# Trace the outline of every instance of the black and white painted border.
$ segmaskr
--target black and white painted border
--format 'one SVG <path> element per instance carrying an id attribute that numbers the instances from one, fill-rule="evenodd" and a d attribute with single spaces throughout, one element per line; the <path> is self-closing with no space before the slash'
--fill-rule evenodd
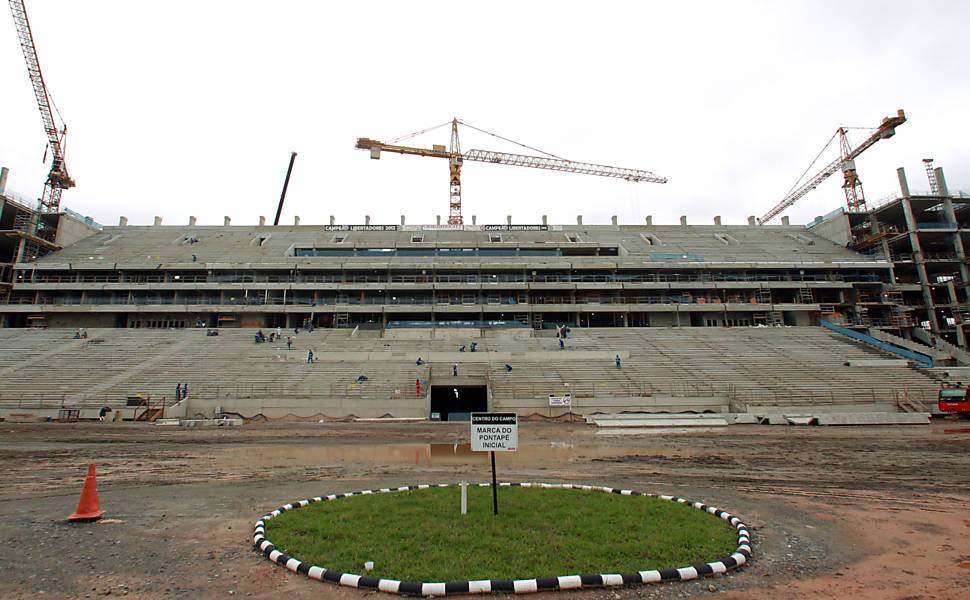
<path id="1" fill-rule="evenodd" d="M 290 571 L 303 574 L 313 579 L 345 586 L 413 596 L 436 596 L 501 592 L 520 594 L 552 590 L 566 590 L 595 587 L 646 584 L 665 581 L 685 581 L 733 570 L 749 563 L 753 551 L 747 526 L 737 517 L 715 507 L 674 496 L 652 494 L 616 488 L 573 484 L 523 483 L 502 482 L 499 487 L 511 486 L 570 489 L 596 491 L 631 496 L 648 496 L 691 506 L 720 518 L 736 528 L 738 535 L 738 546 L 732 555 L 713 561 L 680 568 L 671 568 L 619 574 L 588 574 L 542 577 L 518 580 L 479 580 L 430 583 L 392 580 L 347 573 L 308 564 L 279 551 L 271 541 L 265 538 L 265 522 L 282 514 L 314 503 L 370 494 L 399 492 L 449 486 L 449 484 L 427 484 L 359 491 L 312 498 L 287 504 L 264 515 L 255 525 L 253 541 L 255 548 L 273 562 L 286 567 Z M 490 483 L 481 483 L 480 487 L 489 487 Z"/>

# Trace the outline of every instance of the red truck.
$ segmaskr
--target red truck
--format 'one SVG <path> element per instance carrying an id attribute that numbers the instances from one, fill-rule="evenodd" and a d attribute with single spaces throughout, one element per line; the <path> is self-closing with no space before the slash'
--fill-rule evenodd
<path id="1" fill-rule="evenodd" d="M 938 410 L 943 413 L 948 413 L 956 415 L 960 417 L 970 418 L 970 388 L 964 387 L 956 387 L 952 388 L 944 388 L 939 391 L 938 400 Z"/>

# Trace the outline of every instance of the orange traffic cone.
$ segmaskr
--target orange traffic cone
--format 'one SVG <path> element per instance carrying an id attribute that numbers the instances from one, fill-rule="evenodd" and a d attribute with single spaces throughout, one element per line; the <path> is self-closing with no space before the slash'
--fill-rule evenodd
<path id="1" fill-rule="evenodd" d="M 95 464 L 89 464 L 87 474 L 76 511 L 66 519 L 69 521 L 78 521 L 82 522 L 99 520 L 104 514 L 104 511 L 99 510 L 99 501 L 96 486 Z"/>

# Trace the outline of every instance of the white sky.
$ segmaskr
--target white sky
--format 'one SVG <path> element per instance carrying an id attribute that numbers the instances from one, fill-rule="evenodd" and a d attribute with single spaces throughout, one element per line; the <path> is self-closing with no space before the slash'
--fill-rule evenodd
<path id="1" fill-rule="evenodd" d="M 715 214 L 732 224 L 765 212 L 779 201 L 840 124 L 873 126 L 900 107 L 910 117 L 892 140 L 879 142 L 856 162 L 869 200 L 897 191 L 895 168 L 906 166 L 912 189 L 928 189 L 921 159 L 931 155 L 946 173 L 950 189 L 970 189 L 969 105 L 970 98 L 966 42 L 969 2 L 504 2 L 403 2 L 26 0 L 45 79 L 69 126 L 68 165 L 79 186 L 64 193 L 62 204 L 108 225 L 127 214 L 132 224 L 150 224 L 154 214 L 175 225 L 196 214 L 202 223 L 254 224 L 260 214 L 273 219 L 290 150 L 299 152 L 281 223 L 325 223 L 332 213 L 339 223 L 397 223 L 404 213 L 410 223 L 434 223 L 435 214 L 447 218 L 448 168 L 445 160 L 385 154 L 379 162 L 353 147 L 356 137 L 390 138 L 446 121 L 455 115 L 472 124 L 574 160 L 651 170 L 670 179 L 664 186 L 469 162 L 463 170 L 464 215 L 478 214 L 478 223 L 537 222 L 543 213 L 553 222 L 607 223 L 614 213 L 624 222 L 674 223 L 684 213 L 691 223 L 709 223 Z M 10 15 L 0 19 L 0 126 L 0 164 L 11 167 L 8 189 L 36 198 L 49 168 L 41 163 L 45 138 Z M 844 203 L 838 173 L 788 211 L 794 222 L 805 222 Z M 462 147 L 516 151 L 500 141 L 466 130 Z M 446 129 L 413 140 L 417 145 L 448 144 Z"/>

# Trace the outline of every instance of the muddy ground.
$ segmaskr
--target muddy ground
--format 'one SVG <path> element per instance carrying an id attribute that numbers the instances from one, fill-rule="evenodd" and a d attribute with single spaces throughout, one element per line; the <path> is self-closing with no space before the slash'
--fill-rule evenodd
<path id="1" fill-rule="evenodd" d="M 468 441 L 467 424 L 255 424 L 237 428 L 195 429 L 112 423 L 42 424 L 0 424 L 0 462 L 4 484 L 0 488 L 0 598 L 78 598 L 122 595 L 131 598 L 357 598 L 376 595 L 311 581 L 273 565 L 251 550 L 251 524 L 264 512 L 290 501 L 328 493 L 423 482 L 485 481 L 489 475 L 486 458 L 455 445 Z M 768 598 L 943 599 L 970 598 L 970 423 L 943 422 L 931 426 L 850 428 L 739 426 L 717 430 L 676 430 L 605 434 L 581 424 L 527 423 L 520 425 L 520 453 L 499 455 L 500 479 L 607 484 L 698 499 L 741 515 L 754 530 L 754 563 L 736 574 L 694 582 L 557 594 L 566 598 Z M 98 464 L 98 487 L 106 522 L 71 526 L 63 518 L 74 510 L 88 461 Z"/>

